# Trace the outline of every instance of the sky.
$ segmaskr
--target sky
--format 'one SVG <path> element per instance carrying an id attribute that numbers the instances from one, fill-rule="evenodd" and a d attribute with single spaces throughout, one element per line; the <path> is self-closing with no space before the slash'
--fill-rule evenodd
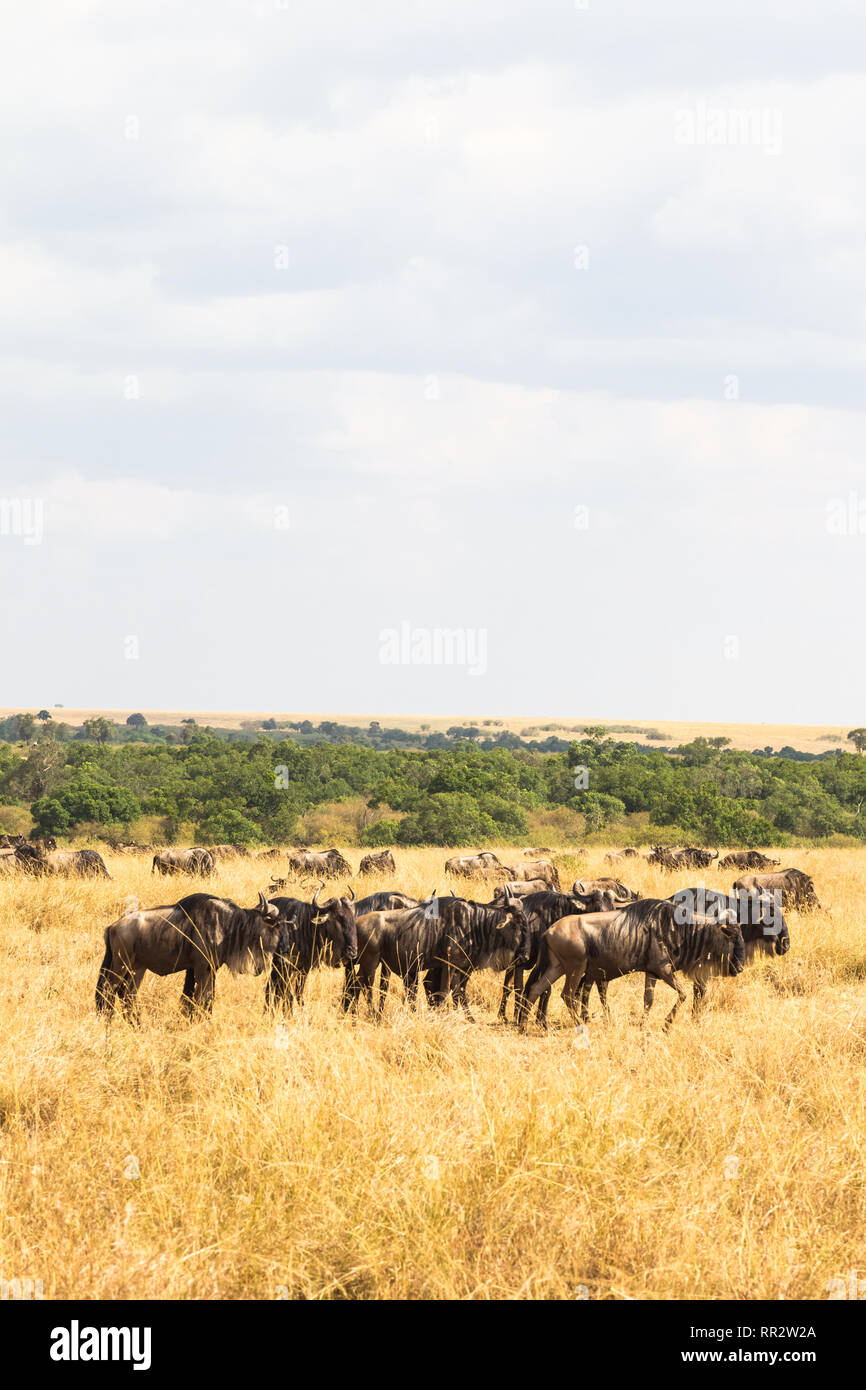
<path id="1" fill-rule="evenodd" d="M 861 620 L 866 534 L 864 289 L 866 66 L 861 5 L 842 2 L 539 0 L 299 3 L 53 0 L 7 13 L 0 28 L 0 706 L 237 709 L 755 721 L 862 723 L 866 656 Z"/>

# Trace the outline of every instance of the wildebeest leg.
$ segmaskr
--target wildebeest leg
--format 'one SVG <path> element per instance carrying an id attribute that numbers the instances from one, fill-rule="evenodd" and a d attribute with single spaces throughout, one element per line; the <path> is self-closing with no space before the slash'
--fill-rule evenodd
<path id="1" fill-rule="evenodd" d="M 352 964 L 345 964 L 344 969 L 344 985 L 342 995 L 342 1004 L 344 1012 L 348 1012 L 356 1008 L 360 990 L 357 972 Z"/>
<path id="2" fill-rule="evenodd" d="M 468 974 L 462 974 L 459 979 L 454 991 L 455 1004 L 461 1007 L 467 1020 L 471 1022 L 475 1022 L 474 1016 L 469 1008 L 467 996 L 467 990 Z"/>
<path id="3" fill-rule="evenodd" d="M 696 978 L 693 981 L 693 991 L 692 1008 L 693 1014 L 697 1014 L 701 1009 L 704 999 L 706 991 L 706 983 Z"/>
<path id="4" fill-rule="evenodd" d="M 126 981 L 123 987 L 123 1012 L 130 1022 L 137 1023 L 139 1018 L 138 1001 L 138 989 L 146 971 L 146 967 L 140 967 L 128 972 Z"/>
<path id="5" fill-rule="evenodd" d="M 522 987 L 522 970 L 520 984 L 517 983 L 518 966 L 514 965 L 507 968 L 504 976 L 501 997 L 498 1012 L 499 1021 L 507 1022 L 507 1009 L 509 996 L 513 989 L 515 996 L 515 1012 L 517 1008 L 517 997 Z"/>
<path id="6" fill-rule="evenodd" d="M 194 968 L 195 979 L 194 986 L 194 1008 L 205 1014 L 212 1014 L 215 989 L 215 971 L 207 961 L 201 960 Z"/>
<path id="7" fill-rule="evenodd" d="M 679 1007 L 686 998 L 686 994 L 677 977 L 672 965 L 666 965 L 659 974 L 659 978 L 676 991 L 677 999 L 673 1007 L 665 1020 L 664 1029 L 670 1029 Z"/>
<path id="8" fill-rule="evenodd" d="M 379 997 L 379 1001 L 378 1012 L 380 1016 L 383 1014 L 389 989 L 391 970 L 383 961 L 380 968 Z M 372 979 L 371 976 L 369 994 L 369 998 L 371 1013 L 373 1010 Z"/>
<path id="9" fill-rule="evenodd" d="M 194 985 L 194 969 L 191 967 L 186 970 L 183 989 L 181 997 L 181 1009 L 183 1014 L 188 1017 L 192 1014 L 194 1005 L 193 1001 Z"/>
<path id="10" fill-rule="evenodd" d="M 644 984 L 644 1020 L 652 1007 L 653 1003 L 656 977 L 646 973 Z"/>
<path id="11" fill-rule="evenodd" d="M 266 1012 L 279 1006 L 291 1012 L 293 1005 L 293 998 L 289 988 L 289 977 L 290 967 L 287 960 L 274 956 L 266 984 L 264 1008 Z"/>
<path id="12" fill-rule="evenodd" d="M 413 1009 L 417 1007 L 417 996 L 419 977 L 419 965 L 416 963 L 409 967 L 406 973 L 403 977 L 403 982 L 407 997 Z"/>
<path id="13" fill-rule="evenodd" d="M 580 988 L 584 976 L 569 973 L 566 978 L 566 982 L 562 994 L 562 999 L 566 1006 L 573 1022 L 576 1024 L 583 1021 L 579 1016 L 575 996 L 576 991 Z"/>
<path id="14" fill-rule="evenodd" d="M 522 1012 L 520 1024 L 521 1031 L 525 1031 L 528 1013 L 536 999 L 560 979 L 566 971 L 554 957 L 542 972 L 539 965 L 532 972 L 525 994 L 526 1007 Z M 542 1023 L 547 1027 L 546 1012 Z"/>

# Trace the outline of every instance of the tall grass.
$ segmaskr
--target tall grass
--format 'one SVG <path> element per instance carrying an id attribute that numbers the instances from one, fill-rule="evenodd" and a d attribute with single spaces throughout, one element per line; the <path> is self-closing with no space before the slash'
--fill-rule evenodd
<path id="1" fill-rule="evenodd" d="M 469 985 L 478 1023 L 407 1009 L 394 986 L 384 1022 L 341 1016 L 338 973 L 327 969 L 311 978 L 304 1009 L 281 1026 L 263 1015 L 263 980 L 219 973 L 214 1018 L 189 1025 L 179 1015 L 180 976 L 144 983 L 139 1029 L 95 1015 L 94 992 L 104 929 L 132 895 L 146 905 L 172 901 L 198 884 L 150 879 L 149 861 L 108 853 L 111 884 L 0 878 L 0 1278 L 42 1278 L 46 1297 L 780 1298 L 825 1298 L 830 1277 L 866 1266 L 866 934 L 863 923 L 866 851 L 798 851 L 794 861 L 812 873 L 825 911 L 809 917 L 790 914 L 791 952 L 712 987 L 705 1013 L 696 1021 L 683 1009 L 669 1034 L 660 1028 L 669 1003 L 663 985 L 646 1029 L 638 1027 L 643 983 L 635 976 L 611 986 L 612 1024 L 594 1015 L 586 1035 L 574 1029 L 556 998 L 549 1032 L 520 1037 L 497 1023 L 498 979 L 483 975 Z M 398 851 L 397 886 L 416 893 L 445 888 L 442 850 Z M 273 868 L 240 861 L 223 865 L 207 887 L 249 905 Z M 617 871 L 633 887 L 666 894 L 697 879 L 695 873 L 666 876 L 635 860 Z M 563 881 L 606 871 L 602 849 L 563 861 Z M 729 886 L 732 878 L 711 870 L 708 886 Z"/>

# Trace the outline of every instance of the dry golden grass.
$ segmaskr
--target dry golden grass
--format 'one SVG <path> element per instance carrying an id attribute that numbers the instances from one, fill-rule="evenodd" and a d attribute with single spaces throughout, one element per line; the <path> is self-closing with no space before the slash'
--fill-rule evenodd
<path id="1" fill-rule="evenodd" d="M 591 1298 L 827 1298 L 827 1279 L 863 1265 L 866 1184 L 866 935 L 863 924 L 866 851 L 818 850 L 792 856 L 813 874 L 825 912 L 791 917 L 790 955 L 715 985 L 699 1021 L 683 1010 L 668 1035 L 660 1027 L 672 996 L 660 985 L 647 1029 L 637 1027 L 643 983 L 636 977 L 612 985 L 613 1024 L 592 1020 L 587 1041 L 567 1022 L 557 994 L 550 1033 L 521 1036 L 496 1024 L 497 980 L 487 975 L 469 986 L 479 1021 L 407 1011 L 395 986 L 384 1024 L 340 1015 L 338 971 L 313 976 L 304 1010 L 282 1030 L 262 1015 L 263 980 L 219 974 L 214 1019 L 187 1025 L 179 1015 L 180 976 L 144 983 L 139 1030 L 96 1017 L 93 998 L 104 928 L 131 894 L 148 906 L 180 896 L 195 884 L 151 880 L 148 861 L 108 854 L 112 884 L 0 879 L 2 1077 L 0 1091 L 0 1278 L 41 1277 L 47 1298 L 386 1297 L 443 1298 L 576 1297 L 584 1286 Z M 442 850 L 398 851 L 398 885 L 411 892 L 445 889 Z M 207 887 L 249 904 L 271 868 L 243 861 L 224 866 Z M 638 862 L 620 875 L 642 890 L 669 893 L 697 876 L 664 877 Z M 592 850 L 578 865 L 582 874 L 605 873 L 602 850 Z M 563 880 L 570 881 L 578 861 L 563 857 Z M 728 887 L 731 878 L 712 871 L 707 884 Z"/>

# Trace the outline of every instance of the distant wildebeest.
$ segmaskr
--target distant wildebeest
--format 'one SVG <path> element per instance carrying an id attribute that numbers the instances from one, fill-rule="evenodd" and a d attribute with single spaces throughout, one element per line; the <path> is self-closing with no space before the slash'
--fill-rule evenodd
<path id="1" fill-rule="evenodd" d="M 627 887 L 619 880 L 611 877 L 600 877 L 595 879 L 577 880 L 572 887 L 572 893 L 584 897 L 589 893 L 596 891 L 612 893 L 615 906 L 638 900 L 643 896 L 638 892 Z"/>
<path id="2" fill-rule="evenodd" d="M 519 881 L 541 880 L 553 891 L 560 891 L 560 882 L 558 873 L 552 861 L 541 859 L 539 860 L 530 860 L 525 863 L 511 866 L 503 866 L 505 871 L 512 880 Z"/>
<path id="3" fill-rule="evenodd" d="M 718 856 L 718 851 L 689 846 L 670 848 L 655 846 L 646 861 L 669 871 L 673 871 L 685 868 L 708 868 Z"/>
<path id="4" fill-rule="evenodd" d="M 358 958 L 355 995 L 365 994 L 372 1012 L 373 1008 L 373 987 L 377 968 L 381 965 L 379 1013 L 383 1010 L 391 973 L 399 974 L 411 1004 L 415 1004 L 420 976 L 432 1003 L 444 1003 L 451 996 L 471 1019 L 466 994 L 467 977 L 476 969 L 504 970 L 517 957 L 522 958 L 528 948 L 525 913 L 521 901 L 510 897 L 495 903 L 479 904 L 451 896 L 436 898 L 404 911 L 370 913 L 358 918 Z"/>
<path id="5" fill-rule="evenodd" d="M 100 854 L 94 850 L 86 849 L 71 851 L 51 851 L 46 853 L 32 844 L 18 845 L 15 852 L 24 869 L 28 872 L 36 875 L 53 874 L 62 876 L 99 877 L 107 879 L 111 877 Z"/>
<path id="6" fill-rule="evenodd" d="M 402 910 L 417 906 L 422 900 L 401 893 L 388 890 L 384 890 L 364 897 L 355 903 L 355 912 L 356 918 L 371 912 Z M 437 895 L 434 890 L 425 901 L 431 901 Z"/>
<path id="7" fill-rule="evenodd" d="M 613 864 L 620 862 L 627 859 L 639 857 L 637 849 L 630 847 L 626 847 L 621 850 L 611 852 L 605 855 L 605 862 Z"/>
<path id="8" fill-rule="evenodd" d="M 323 852 L 296 850 L 288 854 L 289 867 L 295 874 L 314 876 L 325 879 L 352 876 L 352 870 L 348 862 L 335 847 Z"/>
<path id="9" fill-rule="evenodd" d="M 379 852 L 367 854 L 362 858 L 359 868 L 359 875 L 365 875 L 371 873 L 396 874 L 396 866 L 393 854 L 389 849 Z"/>
<path id="10" fill-rule="evenodd" d="M 549 890 L 550 884 L 544 879 L 532 879 L 524 882 L 517 880 L 508 880 L 494 889 L 494 898 L 498 899 L 504 897 L 508 893 L 512 896 L 524 898 L 530 894 Z"/>
<path id="11" fill-rule="evenodd" d="M 722 869 L 739 868 L 737 869 L 770 870 L 779 864 L 779 860 L 772 859 L 757 850 L 743 850 L 731 852 L 719 861 L 718 867 Z"/>
<path id="12" fill-rule="evenodd" d="M 515 996 L 515 1022 L 519 1012 L 519 1002 L 523 991 L 525 970 L 532 968 L 538 960 L 539 943 L 542 936 L 553 923 L 566 916 L 591 912 L 595 913 L 614 909 L 614 895 L 608 890 L 592 889 L 586 894 L 552 892 L 544 889 L 522 898 L 527 920 L 529 948 L 525 961 L 516 962 L 505 973 L 498 1014 L 501 1021 L 506 1022 L 508 998 L 513 988 Z M 538 999 L 538 1018 L 546 1016 L 550 994 L 549 990 Z"/>
<path id="13" fill-rule="evenodd" d="M 357 937 L 354 904 L 354 894 L 350 887 L 348 896 L 336 896 L 320 903 L 319 898 L 324 886 L 322 882 L 310 902 L 290 897 L 277 897 L 271 900 L 278 907 L 280 914 L 279 936 L 266 988 L 265 1007 L 281 1006 L 292 1010 L 296 1002 L 300 1006 L 309 973 L 316 966 L 346 967 L 348 975 L 357 954 Z"/>
<path id="14" fill-rule="evenodd" d="M 158 872 L 161 876 L 183 874 L 205 876 L 214 872 L 214 860 L 210 851 L 202 847 L 195 847 L 188 849 L 163 849 L 154 854 L 151 873 Z"/>
<path id="15" fill-rule="evenodd" d="M 9 848 L 13 849 L 20 846 L 30 846 L 41 852 L 49 852 L 57 849 L 56 840 L 51 836 L 34 836 L 28 839 L 21 835 L 4 833 L 0 837 L 0 848 Z"/>
<path id="16" fill-rule="evenodd" d="M 792 907 L 802 910 L 820 909 L 820 905 L 817 899 L 812 878 L 804 872 L 795 868 L 789 868 L 775 872 L 743 875 L 733 883 L 733 889 L 738 892 L 765 891 L 770 893 L 781 892 L 782 907 Z"/>
<path id="17" fill-rule="evenodd" d="M 274 861 L 283 858 L 286 851 L 280 848 L 270 848 L 270 849 L 259 851 L 256 856 L 257 860 L 266 861 Z"/>
<path id="18" fill-rule="evenodd" d="M 181 1005 L 189 1015 L 196 1008 L 212 1013 L 216 971 L 225 964 L 233 974 L 261 974 L 278 943 L 279 909 L 260 894 L 256 907 L 246 910 L 229 900 L 201 892 L 184 897 L 177 904 L 130 912 L 104 930 L 105 954 L 100 969 L 96 994 L 96 1009 L 107 1012 L 116 1001 L 128 1016 L 135 1013 L 139 986 L 147 969 L 160 976 L 186 971 Z"/>
<path id="19" fill-rule="evenodd" d="M 242 845 L 226 844 L 219 844 L 207 847 L 214 860 L 218 861 L 222 859 L 229 860 L 240 858 L 250 857 L 250 852 L 248 848 Z"/>
<path id="20" fill-rule="evenodd" d="M 639 971 L 652 982 L 661 979 L 678 994 L 664 1027 L 670 1027 L 686 995 L 677 977 L 678 970 L 704 982 L 712 975 L 736 975 L 742 971 L 746 957 L 742 933 L 737 923 L 718 924 L 704 919 L 688 924 L 677 924 L 674 904 L 665 900 L 646 899 L 615 911 L 562 918 L 548 929 L 541 941 L 538 963 L 531 974 L 521 1008 L 520 1027 L 524 1030 L 532 1002 L 564 974 L 567 982 L 563 995 L 573 1019 L 578 1020 L 576 993 L 581 988 L 581 1021 L 585 1021 L 589 990 L 597 984 L 607 1013 L 606 988 L 608 981 Z M 652 990 L 645 989 L 645 1012 L 652 1004 Z"/>
<path id="21" fill-rule="evenodd" d="M 549 855 L 552 851 L 547 847 L 525 847 L 522 851 L 524 856 L 535 858 L 540 856 Z"/>
<path id="22" fill-rule="evenodd" d="M 445 867 L 446 872 L 453 875 L 465 877 L 484 876 L 492 874 L 500 874 L 508 876 L 503 865 L 496 855 L 491 852 L 480 852 L 474 855 L 466 856 L 455 856 L 446 860 Z M 510 877 L 518 877 L 514 873 Z"/>

